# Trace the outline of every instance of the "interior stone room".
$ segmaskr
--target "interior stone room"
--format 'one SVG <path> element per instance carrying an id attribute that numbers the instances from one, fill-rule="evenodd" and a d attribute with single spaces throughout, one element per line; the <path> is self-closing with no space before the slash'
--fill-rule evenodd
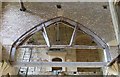
<path id="1" fill-rule="evenodd" d="M 16 2 L 3 2 L 5 1 L 0 2 L 0 21 L 1 19 L 0 26 L 0 76 L 11 77 L 14 75 L 19 76 L 24 76 L 26 77 L 30 75 L 46 75 L 58 76 L 60 75 L 65 76 L 74 75 L 72 76 L 83 75 L 93 75 L 106 77 L 107 76 L 113 76 L 120 77 L 120 0 L 111 0 L 111 2 L 56 2 L 56 0 L 53 0 L 53 2 L 29 2 L 29 0 L 23 1 L 21 0 Z"/>

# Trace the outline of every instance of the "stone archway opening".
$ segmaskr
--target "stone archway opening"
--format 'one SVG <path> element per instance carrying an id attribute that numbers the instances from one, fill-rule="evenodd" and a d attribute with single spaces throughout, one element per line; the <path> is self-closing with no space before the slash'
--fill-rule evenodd
<path id="1" fill-rule="evenodd" d="M 62 62 L 62 59 L 60 58 L 54 58 L 53 57 L 52 62 Z"/>
<path id="2" fill-rule="evenodd" d="M 62 72 L 62 67 L 52 67 L 52 71 L 56 73 L 57 74 L 61 72 Z M 58 58 L 54 58 L 53 57 L 52 62 L 62 62 L 62 59 L 57 57 Z"/>

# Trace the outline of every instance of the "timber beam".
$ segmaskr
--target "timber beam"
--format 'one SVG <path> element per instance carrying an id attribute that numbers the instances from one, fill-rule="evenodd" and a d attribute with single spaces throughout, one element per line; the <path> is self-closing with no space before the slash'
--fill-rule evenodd
<path id="1" fill-rule="evenodd" d="M 50 47 L 50 43 L 47 32 L 45 26 L 43 26 L 43 30 L 42 33 L 45 40 L 48 47 Z"/>
<path id="2" fill-rule="evenodd" d="M 93 68 L 97 67 L 95 68 L 100 67 L 102 67 L 107 66 L 107 62 L 12 62 L 12 64 L 11 62 L 12 66 L 17 67 L 42 67 L 40 66 L 45 67 L 74 67 L 72 66 L 77 67 L 92 67 L 90 68 L 95 67 Z"/>
<path id="3" fill-rule="evenodd" d="M 78 49 L 102 49 L 102 48 L 98 46 L 94 46 L 80 45 L 76 45 L 72 46 L 66 45 L 51 45 L 51 47 L 49 47 L 46 45 L 22 45 L 18 47 L 21 48 L 65 48 Z"/>
<path id="4" fill-rule="evenodd" d="M 77 26 L 75 26 L 73 33 L 71 37 L 71 39 L 69 45 L 69 46 L 73 46 L 72 45 L 75 40 L 76 34 Z"/>

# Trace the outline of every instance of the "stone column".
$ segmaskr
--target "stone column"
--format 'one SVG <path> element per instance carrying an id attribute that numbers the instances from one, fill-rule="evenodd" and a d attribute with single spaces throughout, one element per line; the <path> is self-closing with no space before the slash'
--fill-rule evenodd
<path id="1" fill-rule="evenodd" d="M 0 63 L 2 60 L 2 46 L 0 42 Z"/>
<path id="2" fill-rule="evenodd" d="M 1 26 L 2 23 L 2 18 L 1 20 L 2 16 L 2 2 L 0 2 L 0 31 L 1 29 L 2 24 Z M 2 47 L 1 40 L 2 42 L 1 34 L 0 37 L 0 63 L 2 59 Z"/>
<path id="3" fill-rule="evenodd" d="M 116 5 L 116 10 L 118 17 L 118 39 L 119 43 L 118 48 L 118 54 L 120 54 L 120 0 Z M 118 64 L 118 76 L 120 77 L 120 64 Z"/>
<path id="4" fill-rule="evenodd" d="M 112 2 L 109 2 L 111 13 L 112 18 L 114 27 L 117 40 L 118 44 L 118 56 L 120 53 L 120 2 L 116 2 L 115 4 L 113 3 L 115 1 L 112 0 L 110 1 L 114 1 Z M 120 69 L 118 69 L 118 74 L 120 77 Z M 118 68 L 120 68 L 119 66 Z"/>

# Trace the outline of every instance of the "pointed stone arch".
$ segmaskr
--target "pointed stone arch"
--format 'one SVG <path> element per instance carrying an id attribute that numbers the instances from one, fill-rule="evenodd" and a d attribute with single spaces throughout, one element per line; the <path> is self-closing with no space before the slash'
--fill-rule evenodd
<path id="1" fill-rule="evenodd" d="M 32 28 L 26 32 L 16 40 L 13 44 L 11 48 L 10 55 L 10 61 L 14 61 L 16 50 L 20 45 L 21 45 L 29 38 L 37 32 L 41 30 L 41 31 L 44 30 L 44 31 L 45 36 L 43 37 L 47 37 L 47 36 L 46 32 L 45 31 L 46 31 L 45 28 L 51 25 L 56 23 L 61 22 L 68 25 L 73 28 L 74 28 L 75 31 L 77 25 L 77 29 L 82 31 L 92 37 L 92 38 L 98 45 L 104 49 L 105 55 L 107 59 L 108 60 L 105 60 L 109 62 L 111 59 L 109 51 L 109 47 L 106 43 L 105 41 L 104 41 L 96 34 L 91 30 L 86 27 L 78 22 L 75 21 L 65 17 L 56 17 L 51 19 L 50 19 L 39 24 Z M 47 38 L 45 39 L 47 44 L 48 44 L 48 47 L 50 47 L 50 45 L 48 39 L 49 38 Z"/>

